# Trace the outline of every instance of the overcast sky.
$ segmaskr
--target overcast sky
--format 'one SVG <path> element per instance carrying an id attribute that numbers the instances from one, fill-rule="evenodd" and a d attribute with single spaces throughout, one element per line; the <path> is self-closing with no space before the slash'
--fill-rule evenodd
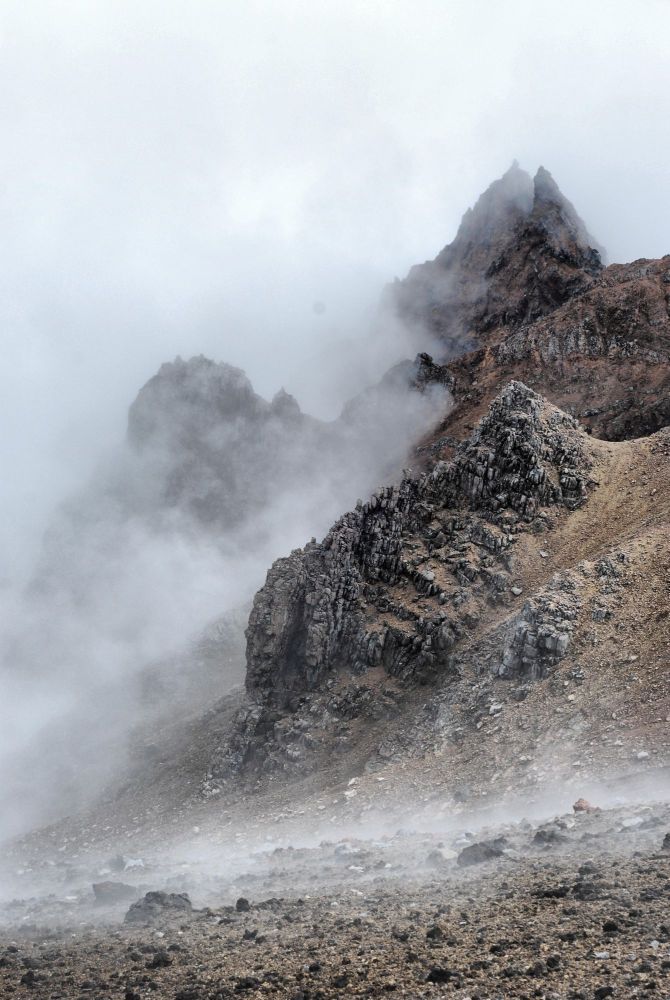
<path id="1" fill-rule="evenodd" d="M 0 9 L 0 318 L 3 346 L 0 391 L 3 492 L 0 556 L 11 562 L 35 538 L 51 504 L 91 470 L 96 454 L 124 433 L 127 404 L 162 361 L 199 352 L 243 366 L 266 396 L 284 384 L 311 409 L 332 412 L 335 394 L 328 392 L 328 344 L 362 336 L 383 283 L 437 252 L 452 237 L 462 212 L 516 157 L 528 170 L 547 165 L 614 261 L 670 252 L 670 4 L 667 0 L 551 2 L 472 0 L 97 0 L 3 0 Z"/>

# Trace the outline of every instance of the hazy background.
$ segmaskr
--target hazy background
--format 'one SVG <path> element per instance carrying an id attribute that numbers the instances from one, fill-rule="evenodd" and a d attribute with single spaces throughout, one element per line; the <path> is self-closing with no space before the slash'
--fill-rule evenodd
<path id="1" fill-rule="evenodd" d="M 329 346 L 363 334 L 383 283 L 437 252 L 452 236 L 463 210 L 516 156 L 529 171 L 546 164 L 614 260 L 660 255 L 670 250 L 670 59 L 670 5 L 664 0 L 494 4 L 485 0 L 194 0 L 153 2 L 4 0 L 0 8 L 0 325 L 2 336 L 0 461 L 3 473 L 0 561 L 3 577 L 20 572 L 53 502 L 80 481 L 101 450 L 124 432 L 127 404 L 163 360 L 199 352 L 245 367 L 258 391 L 270 396 L 283 383 L 310 410 L 331 416 L 358 377 Z"/>

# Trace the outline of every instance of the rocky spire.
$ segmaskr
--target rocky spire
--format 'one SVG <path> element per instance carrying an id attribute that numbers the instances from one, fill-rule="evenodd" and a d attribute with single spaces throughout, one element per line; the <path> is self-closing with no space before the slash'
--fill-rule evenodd
<path id="1" fill-rule="evenodd" d="M 519 167 L 516 159 L 506 173 L 487 188 L 479 198 L 473 208 L 467 210 L 460 224 L 455 240 L 442 251 L 436 260 L 446 263 L 458 254 L 465 256 L 476 248 L 483 249 L 494 246 L 501 240 L 509 240 L 518 224 L 530 215 L 534 201 L 534 187 L 530 175 Z"/>
<path id="2" fill-rule="evenodd" d="M 541 166 L 534 180 L 514 162 L 508 171 L 482 194 L 473 208 L 466 212 L 455 238 L 434 260 L 413 268 L 405 280 L 394 284 L 390 292 L 395 310 L 405 323 L 437 338 L 442 344 L 441 360 L 455 357 L 485 342 L 495 341 L 502 332 L 550 313 L 569 298 L 591 286 L 602 266 L 598 249 L 571 203 L 563 196 L 549 172 Z"/>
<path id="3" fill-rule="evenodd" d="M 567 239 L 587 252 L 595 250 L 600 256 L 604 256 L 604 250 L 589 233 L 583 221 L 572 204 L 562 193 L 550 172 L 540 165 L 533 181 L 533 198 L 532 215 L 536 220 L 544 222 L 552 238 L 559 242 Z"/>

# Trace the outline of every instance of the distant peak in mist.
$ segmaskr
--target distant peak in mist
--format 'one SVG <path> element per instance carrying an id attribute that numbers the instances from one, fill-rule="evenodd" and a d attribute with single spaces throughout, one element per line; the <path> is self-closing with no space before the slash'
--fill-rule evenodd
<path id="1" fill-rule="evenodd" d="M 516 228 L 531 218 L 537 223 L 551 223 L 551 232 L 556 235 L 561 227 L 565 227 L 571 238 L 583 246 L 602 250 L 590 234 L 571 202 L 565 197 L 551 174 L 544 166 L 540 166 L 533 178 L 515 159 L 509 169 L 498 179 L 494 180 L 478 199 L 474 206 L 465 212 L 452 247 L 462 248 L 467 244 L 493 244 L 502 239 L 510 239 L 520 235 L 516 233 Z"/>
<path id="2" fill-rule="evenodd" d="M 463 217 L 454 239 L 433 260 L 412 268 L 404 281 L 394 283 L 391 293 L 397 316 L 406 324 L 438 342 L 430 347 L 442 362 L 476 347 L 487 330 L 530 322 L 553 311 L 575 293 L 586 289 L 602 269 L 601 250 L 570 201 L 564 196 L 548 170 L 541 166 L 533 179 L 515 160 L 503 176 L 493 181 Z"/>
<path id="3" fill-rule="evenodd" d="M 532 212 L 534 192 L 532 179 L 529 174 L 520 168 L 516 159 L 509 169 L 498 179 L 492 182 L 480 196 L 474 206 L 466 211 L 460 225 L 453 245 L 491 240 L 508 235 L 511 229 Z"/>

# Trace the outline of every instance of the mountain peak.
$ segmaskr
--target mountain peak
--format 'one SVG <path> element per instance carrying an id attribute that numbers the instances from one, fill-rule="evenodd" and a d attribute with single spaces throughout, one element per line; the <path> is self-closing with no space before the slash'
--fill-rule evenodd
<path id="1" fill-rule="evenodd" d="M 529 174 L 520 168 L 516 159 L 502 177 L 496 180 L 482 193 L 473 207 L 467 210 L 461 222 L 454 242 L 444 249 L 438 258 L 442 258 L 446 261 L 462 248 L 465 243 L 493 243 L 501 237 L 508 238 L 513 228 L 521 221 L 529 215 L 533 207 L 533 182 Z"/>
<path id="2" fill-rule="evenodd" d="M 393 304 L 400 319 L 411 327 L 440 341 L 443 347 L 440 362 L 467 352 L 501 331 L 533 321 L 549 313 L 592 284 L 602 267 L 599 249 L 571 203 L 565 198 L 548 170 L 541 166 L 533 179 L 515 160 L 507 171 L 484 191 L 473 207 L 466 211 L 454 240 L 432 260 L 411 269 L 405 281 L 396 282 L 392 289 Z"/>
<path id="3" fill-rule="evenodd" d="M 574 206 L 563 194 L 550 172 L 541 165 L 533 180 L 534 195 L 533 200 L 533 216 L 552 221 L 552 234 L 555 238 L 561 235 L 573 241 L 579 246 L 592 252 L 595 251 L 600 257 L 604 256 L 604 251 L 600 244 L 591 236 Z"/>

